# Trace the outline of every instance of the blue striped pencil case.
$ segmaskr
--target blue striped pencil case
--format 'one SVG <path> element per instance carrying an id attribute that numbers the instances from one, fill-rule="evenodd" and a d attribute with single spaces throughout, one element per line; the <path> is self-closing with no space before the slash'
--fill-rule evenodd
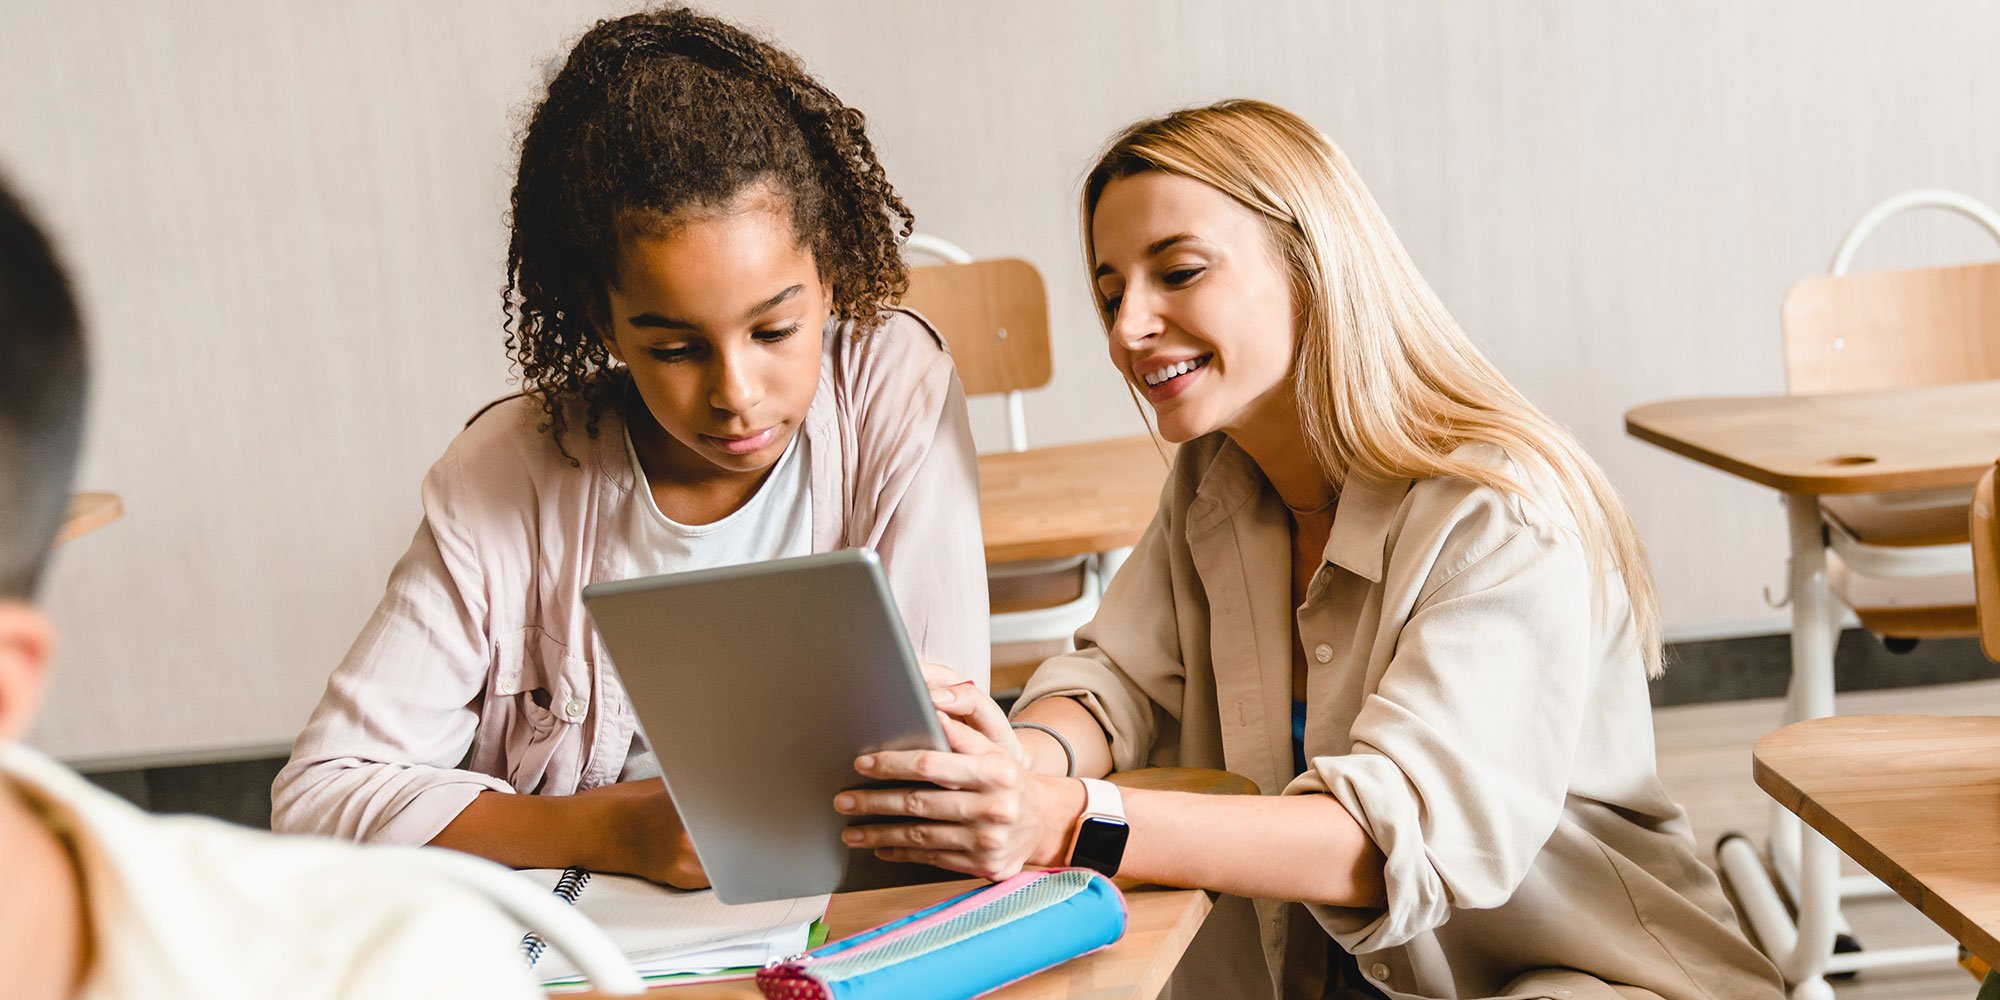
<path id="1" fill-rule="evenodd" d="M 756 979 L 767 1000 L 950 1000 L 975 997 L 1065 961 L 1109 946 L 1123 936 L 1127 914 L 1122 894 L 1108 878 L 1088 868 L 1064 868 L 1023 873 L 765 968 Z"/>

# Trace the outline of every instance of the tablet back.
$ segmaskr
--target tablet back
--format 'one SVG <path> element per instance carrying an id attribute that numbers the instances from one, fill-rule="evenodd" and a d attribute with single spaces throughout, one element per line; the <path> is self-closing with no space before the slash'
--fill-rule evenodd
<path id="1" fill-rule="evenodd" d="M 669 790 L 717 895 L 726 903 L 743 903 L 827 893 L 842 887 L 850 853 L 840 839 L 847 822 L 831 805 L 836 792 L 864 784 L 851 766 L 856 755 L 879 750 L 945 748 L 942 731 L 876 555 L 863 548 L 788 559 L 590 585 L 583 598 L 663 771 Z"/>

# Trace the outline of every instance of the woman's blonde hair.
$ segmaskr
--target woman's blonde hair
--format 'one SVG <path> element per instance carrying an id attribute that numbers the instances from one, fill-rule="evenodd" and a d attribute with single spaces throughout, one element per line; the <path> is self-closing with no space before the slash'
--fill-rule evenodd
<path id="1" fill-rule="evenodd" d="M 1110 181 L 1153 170 L 1179 175 L 1210 185 L 1265 218 L 1289 271 L 1300 339 L 1293 378 L 1309 449 L 1337 487 L 1350 470 L 1390 480 L 1454 476 L 1525 497 L 1523 488 L 1498 469 L 1452 457 L 1466 443 L 1494 444 L 1516 461 L 1536 462 L 1551 473 L 1575 519 L 1600 578 L 1614 568 L 1624 580 L 1648 677 L 1661 671 L 1661 626 L 1656 592 L 1637 530 L 1608 480 L 1567 431 L 1527 401 L 1473 345 L 1420 274 L 1352 166 L 1329 138 L 1300 117 L 1266 102 L 1234 100 L 1176 112 L 1132 126 L 1115 138 L 1090 173 L 1084 187 L 1082 213 L 1087 268 L 1096 266 L 1090 219 Z"/>

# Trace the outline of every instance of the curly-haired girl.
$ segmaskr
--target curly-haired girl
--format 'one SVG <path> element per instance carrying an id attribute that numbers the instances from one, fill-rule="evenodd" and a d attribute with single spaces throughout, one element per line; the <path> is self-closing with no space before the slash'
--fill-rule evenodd
<path id="1" fill-rule="evenodd" d="M 985 678 L 988 651 L 974 461 L 961 390 L 939 339 L 915 316 L 889 308 L 907 284 L 898 249 L 912 218 L 879 167 L 861 117 L 772 45 L 717 20 L 677 7 L 600 22 L 577 43 L 522 137 L 508 264 L 509 349 L 525 391 L 477 414 L 423 482 L 424 519 L 374 615 L 337 671 L 273 790 L 277 828 L 461 849 L 522 868 L 580 865 L 691 887 L 705 882 L 654 765 L 579 598 L 587 583 L 866 545 L 878 551 L 920 657 Z"/>

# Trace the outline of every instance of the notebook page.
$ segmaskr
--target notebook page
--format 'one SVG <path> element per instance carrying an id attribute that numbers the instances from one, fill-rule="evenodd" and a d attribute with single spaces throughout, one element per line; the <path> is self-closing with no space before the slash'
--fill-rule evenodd
<path id="1" fill-rule="evenodd" d="M 642 975 L 754 965 L 801 949 L 811 923 L 825 914 L 828 895 L 741 905 L 723 904 L 711 890 L 685 891 L 626 876 L 594 874 L 575 903 L 578 909 L 607 933 L 614 943 L 633 960 Z M 548 982 L 577 974 L 566 957 L 549 948 L 534 968 L 537 978 Z M 551 891 L 563 873 L 556 869 L 537 869 L 519 873 Z"/>

